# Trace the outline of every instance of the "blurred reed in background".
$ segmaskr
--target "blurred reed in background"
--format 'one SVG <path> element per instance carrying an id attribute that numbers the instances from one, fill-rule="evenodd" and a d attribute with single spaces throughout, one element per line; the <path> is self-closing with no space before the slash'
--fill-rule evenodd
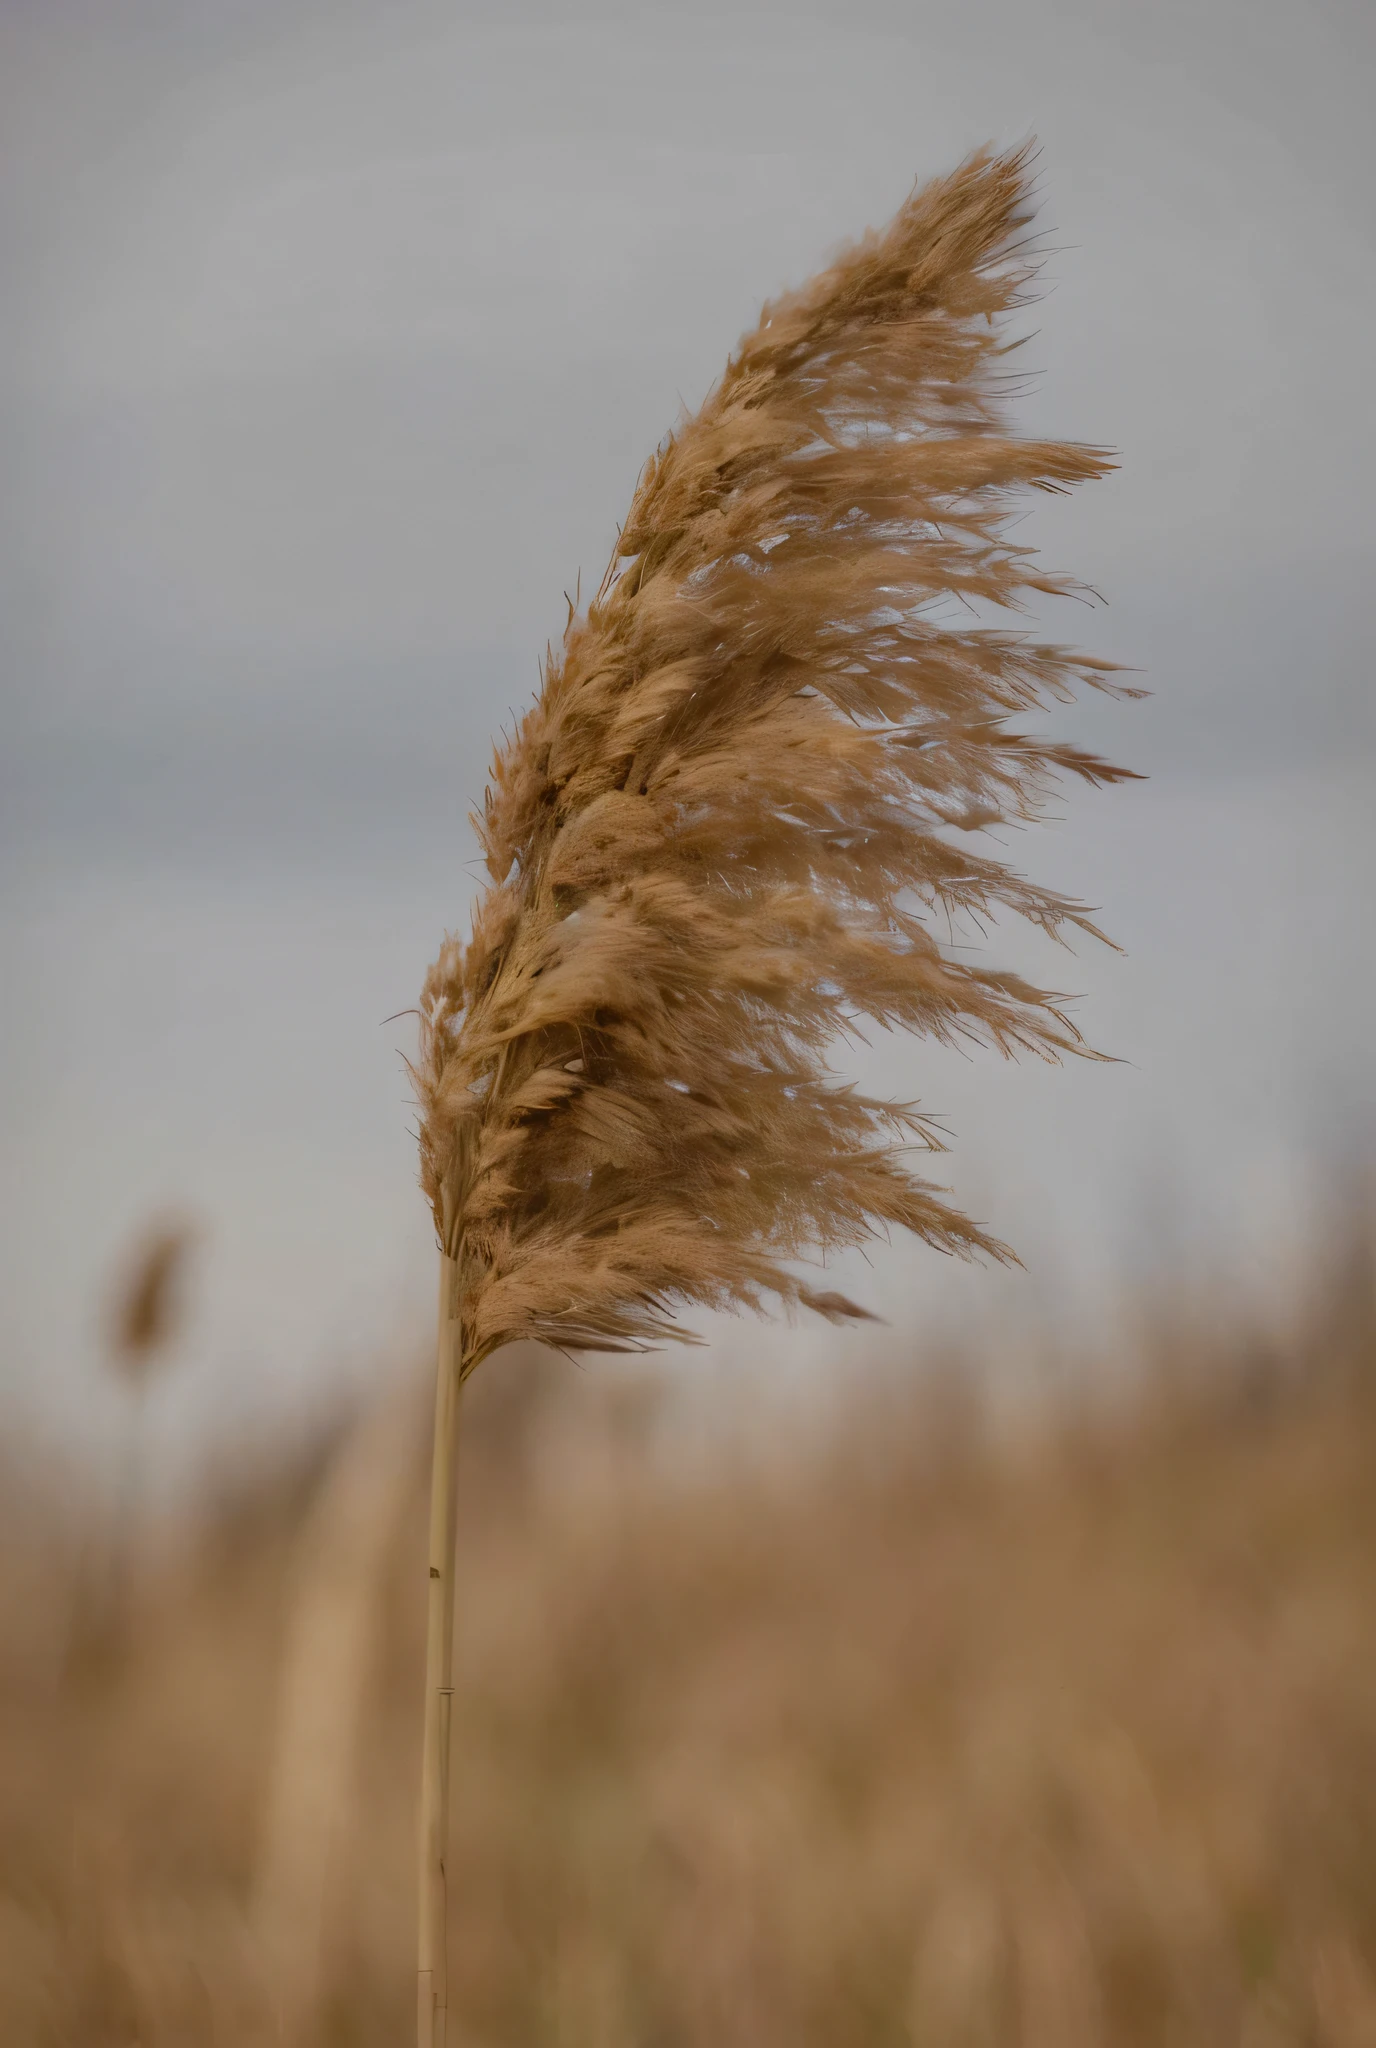
<path id="1" fill-rule="evenodd" d="M 128 1626 L 127 1604 L 139 1594 L 137 1554 L 145 1530 L 147 1486 L 154 1476 L 148 1469 L 148 1404 L 156 1379 L 170 1367 L 184 1320 L 187 1271 L 199 1232 L 185 1216 L 152 1220 L 130 1250 L 111 1291 L 105 1321 L 106 1357 L 124 1395 L 114 1489 L 103 1516 L 83 1530 L 88 1556 L 68 1620 L 79 1635 L 117 1634 Z"/>
<path id="2" fill-rule="evenodd" d="M 969 1372 L 948 1382 L 904 1370 L 858 1378 L 836 1429 L 707 1459 L 683 1454 L 657 1379 L 509 1351 L 475 1382 L 463 1459 L 452 1962 L 460 2039 L 476 2048 L 852 2048 L 858 2043 L 1081 2048 L 1081 2044 L 1369 2044 L 1376 2039 L 1376 1302 L 1369 1215 L 1356 1215 L 1289 1330 L 1255 1327 L 1245 1312 L 1143 1317 L 1136 1391 L 1106 1415 L 1073 1410 L 1016 1443 L 994 1441 Z M 42 1486 L 5 1483 L 0 1613 L 0 2038 L 7 2044 L 394 2043 L 411 2026 L 416 1695 L 423 1648 L 424 1400 L 403 1427 L 364 1416 L 291 1466 L 222 1485 L 197 1529 L 140 1552 L 141 1588 L 118 1634 L 87 1638 L 74 1621 L 79 1537 Z"/>

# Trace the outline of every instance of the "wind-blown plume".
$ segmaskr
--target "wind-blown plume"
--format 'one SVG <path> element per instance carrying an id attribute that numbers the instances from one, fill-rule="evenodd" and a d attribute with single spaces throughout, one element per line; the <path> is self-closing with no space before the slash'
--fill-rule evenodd
<path id="1" fill-rule="evenodd" d="M 864 1312 L 789 1267 L 898 1227 L 947 1252 L 1009 1254 L 904 1164 L 912 1145 L 941 1149 L 939 1135 L 916 1109 L 868 1098 L 836 1080 L 827 1056 L 847 1033 L 870 1023 L 1051 1056 L 1085 1049 L 1053 995 L 939 944 L 935 927 L 1009 910 L 1051 933 L 1094 929 L 1081 905 L 1038 887 L 970 841 L 986 826 L 1034 817 L 1058 774 L 1112 782 L 1128 772 L 1011 723 L 1084 685 L 1117 690 L 1108 664 L 991 624 L 990 612 L 1076 588 L 1005 538 L 1009 509 L 1024 489 L 1058 491 L 1111 469 L 1103 450 L 1009 433 L 1002 318 L 1024 300 L 1035 269 L 1022 232 L 1030 218 L 1026 151 L 978 157 L 913 195 L 884 233 L 867 236 L 800 291 L 769 305 L 697 415 L 668 437 L 645 468 L 600 593 L 546 660 L 539 697 L 496 760 L 479 826 L 490 879 L 465 945 L 449 937 L 424 986 L 418 1067 L 423 1185 L 455 1277 L 461 1373 L 520 1337 L 571 1348 L 627 1349 L 682 1336 L 675 1306 L 802 1305 L 836 1320 Z"/>

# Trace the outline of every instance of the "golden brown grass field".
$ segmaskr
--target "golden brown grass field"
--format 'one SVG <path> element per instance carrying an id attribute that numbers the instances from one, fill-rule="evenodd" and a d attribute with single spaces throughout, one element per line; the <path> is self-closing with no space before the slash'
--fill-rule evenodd
<path id="1" fill-rule="evenodd" d="M 1144 1329 L 1141 1396 L 1012 1442 L 993 1440 L 973 1402 L 918 1394 L 916 1374 L 862 1375 L 838 1426 L 711 1457 L 675 1449 L 655 1382 L 510 1352 L 480 1373 L 468 1398 L 462 1489 L 451 1923 L 457 2036 L 465 2048 L 993 2048 L 1221 2048 L 1356 2048 L 1376 2041 L 1376 1310 L 1370 1259 L 1355 1255 L 1315 1283 L 1310 1309 L 1285 1339 L 1214 1315 Z M 414 1813 L 424 1606 L 425 1400 L 395 1421 L 363 1420 L 291 1467 L 221 1487 L 192 1532 L 154 1547 L 112 1608 L 75 1535 L 15 1468 L 7 1478 L 0 1678 L 0 2034 L 6 2048 L 403 2042 L 413 2022 Z"/>

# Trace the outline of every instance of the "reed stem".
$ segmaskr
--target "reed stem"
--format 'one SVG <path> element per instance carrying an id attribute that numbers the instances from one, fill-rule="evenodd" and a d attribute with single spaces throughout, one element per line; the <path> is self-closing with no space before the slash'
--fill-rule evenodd
<path id="1" fill-rule="evenodd" d="M 455 1479 L 459 1410 L 459 1366 L 456 1312 L 458 1262 L 441 1255 L 434 1432 L 429 1527 L 428 1620 L 419 1845 L 418 2048 L 445 2048 L 448 1996 L 446 1884 L 454 1599 Z"/>

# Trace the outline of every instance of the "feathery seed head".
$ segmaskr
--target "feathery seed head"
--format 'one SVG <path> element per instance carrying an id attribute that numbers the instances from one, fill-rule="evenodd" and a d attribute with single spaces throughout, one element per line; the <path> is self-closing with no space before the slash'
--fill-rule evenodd
<path id="1" fill-rule="evenodd" d="M 1107 663 L 980 622 L 984 612 L 1075 589 L 1005 539 L 1008 510 L 1025 489 L 1061 490 L 1113 467 L 1102 450 L 1015 438 L 1004 425 L 1001 319 L 1022 300 L 1033 273 L 1017 235 L 1028 220 L 1026 151 L 976 158 L 910 197 L 884 234 L 869 234 L 802 290 L 769 305 L 697 415 L 667 438 L 645 468 L 601 591 L 547 661 L 540 696 L 495 761 L 479 827 L 490 878 L 466 946 L 450 936 L 425 982 L 418 1063 L 422 1176 L 444 1252 L 457 1261 L 463 1371 L 517 1337 L 578 1349 L 628 1349 L 686 1335 L 673 1307 L 804 1306 L 836 1321 L 864 1313 L 835 1292 L 810 1290 L 787 1263 L 900 1227 L 947 1253 L 1011 1256 L 903 1164 L 912 1144 L 942 1150 L 938 1133 L 914 1110 L 866 1098 L 833 1078 L 828 1050 L 864 1022 L 1053 1057 L 1085 1049 L 1051 993 L 953 954 L 932 935 L 934 918 L 1011 911 L 1052 934 L 1095 930 L 1082 906 L 1032 883 L 967 841 L 991 823 L 1035 818 L 1057 776 L 1112 783 L 1128 772 L 1009 723 L 1084 686 L 1126 694 Z"/>

